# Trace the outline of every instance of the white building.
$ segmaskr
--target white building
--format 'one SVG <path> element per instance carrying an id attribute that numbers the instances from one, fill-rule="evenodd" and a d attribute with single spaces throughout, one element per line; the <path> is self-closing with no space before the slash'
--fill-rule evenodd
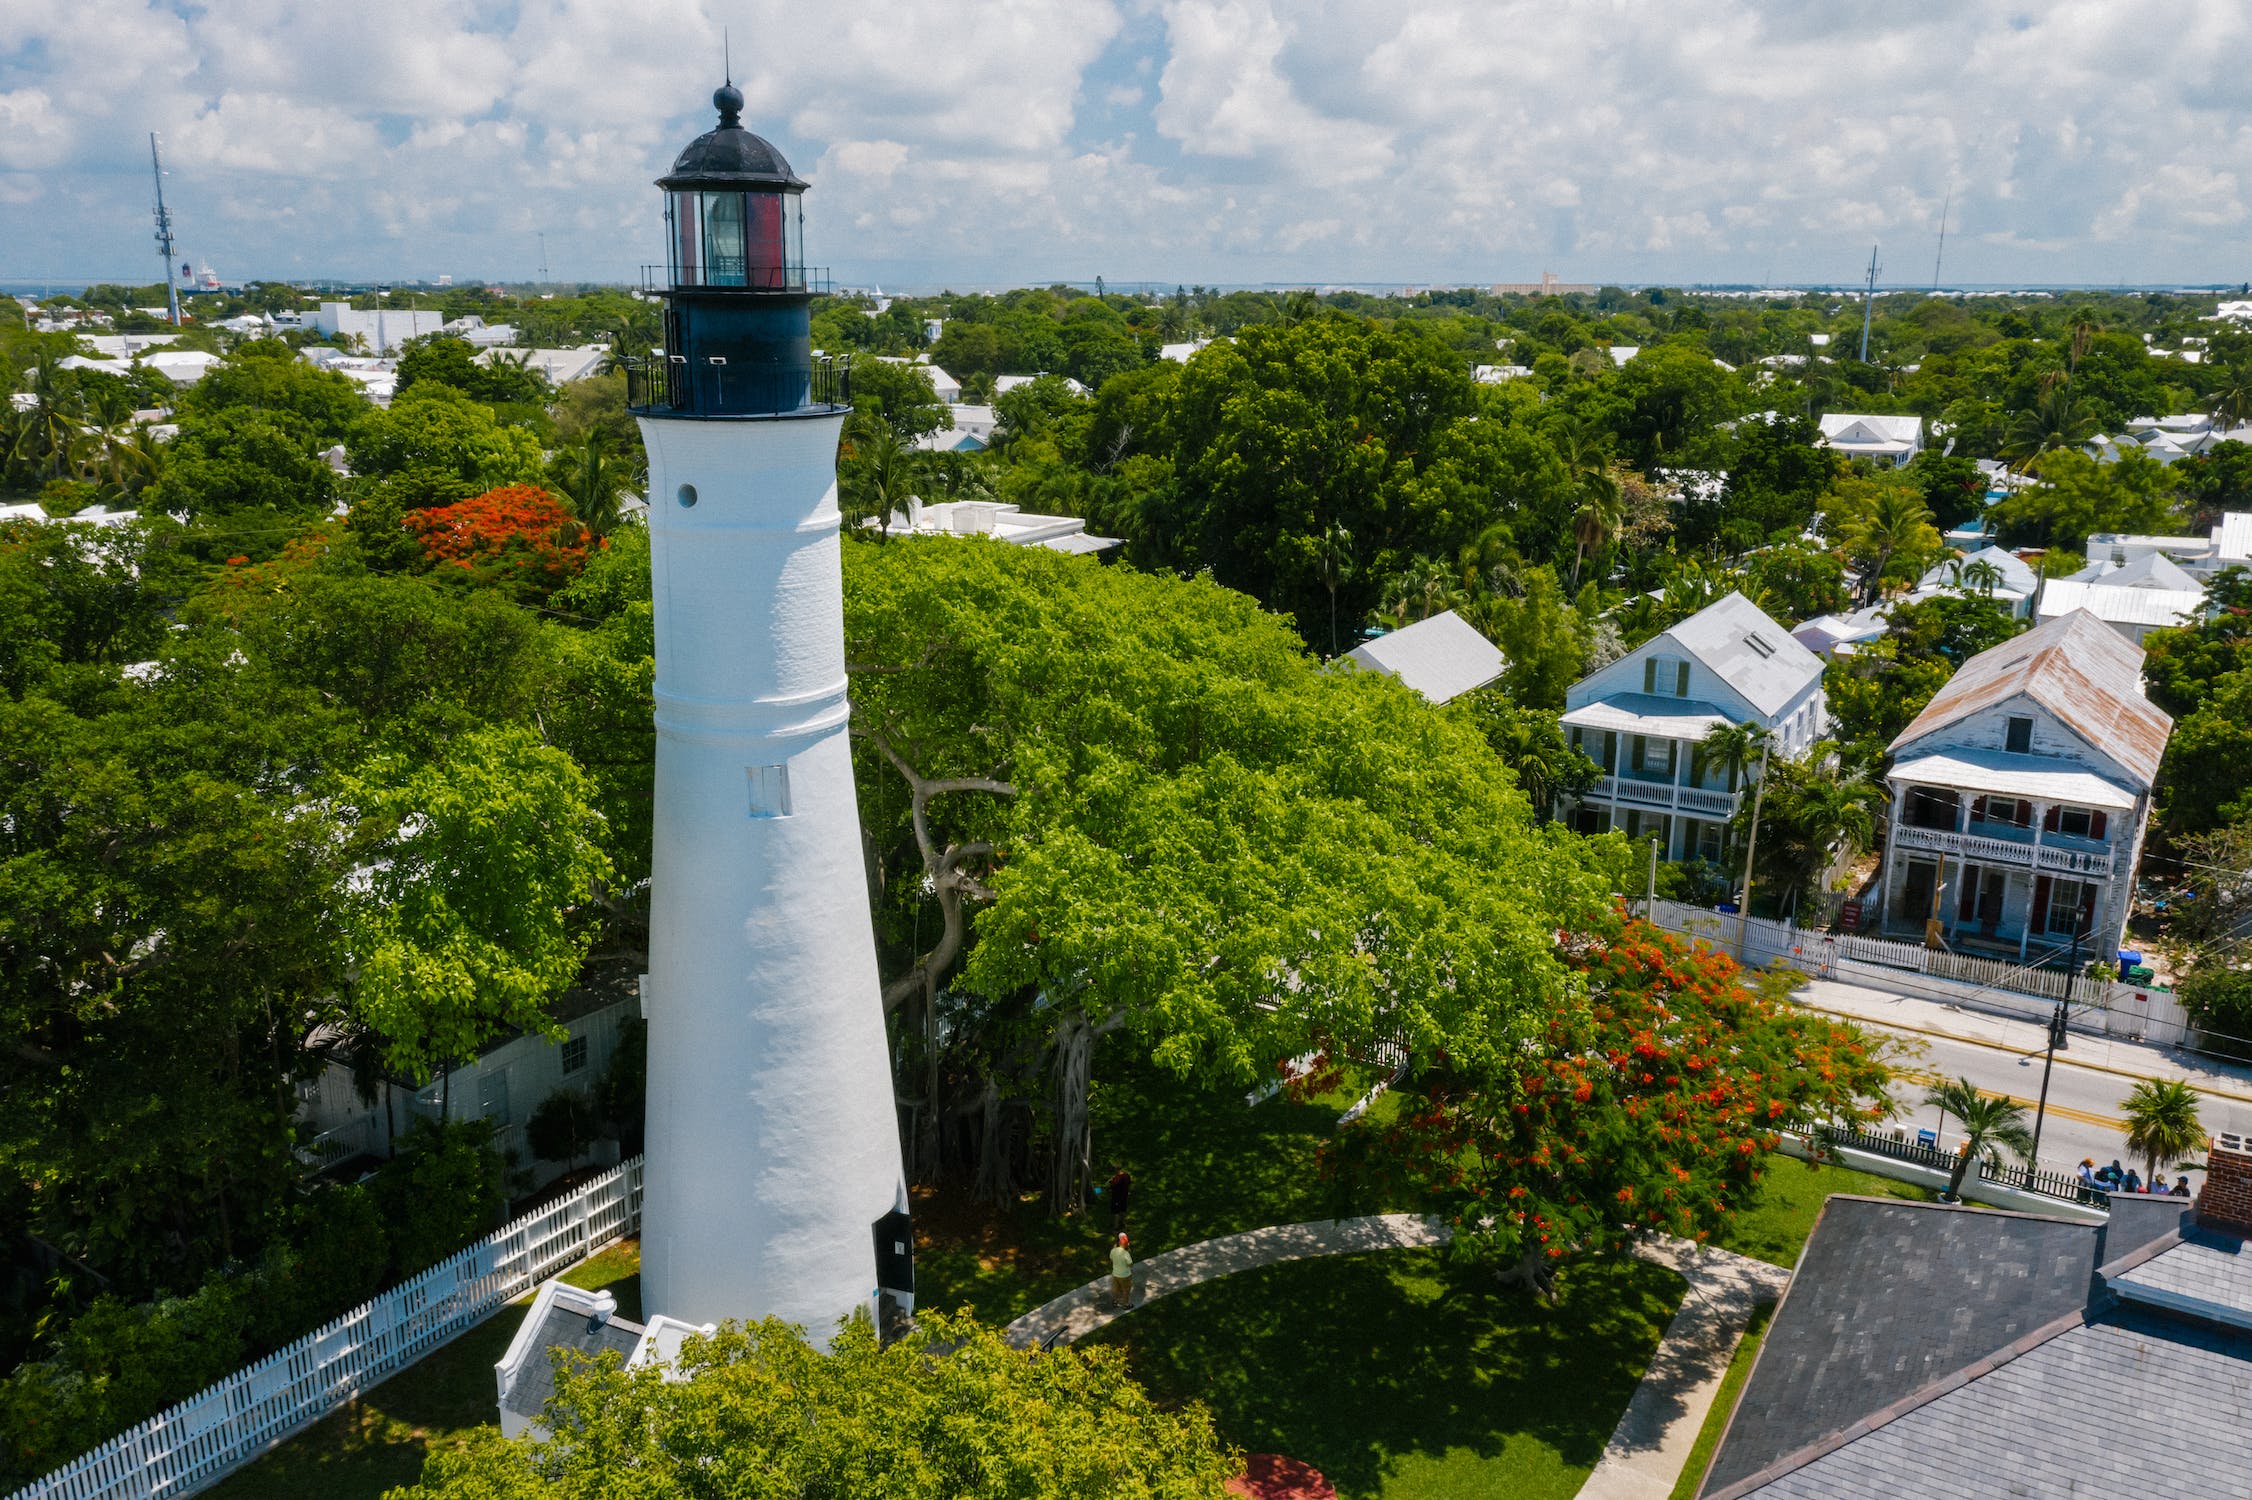
<path id="1" fill-rule="evenodd" d="M 1936 565 L 1923 575 L 1913 596 L 1920 598 L 1943 592 L 1990 598 L 2005 606 L 2013 619 L 2025 619 L 2041 581 L 2034 569 L 2015 554 L 1998 546 L 1990 546 Z"/>
<path id="2" fill-rule="evenodd" d="M 611 352 L 608 346 L 597 343 L 562 349 L 528 349 L 506 350 L 488 349 L 474 357 L 476 362 L 487 365 L 502 361 L 518 362 L 544 377 L 550 385 L 557 387 L 598 374 Z"/>
<path id="3" fill-rule="evenodd" d="M 2204 594 L 2201 588 L 2186 590 L 2153 587 L 2111 586 L 2108 580 L 2086 582 L 2052 579 L 2046 581 L 2034 606 L 2037 623 L 2049 623 L 2082 612 L 2093 614 L 2138 648 L 2151 630 L 2193 624 L 2204 612 Z"/>
<path id="4" fill-rule="evenodd" d="M 1161 359 L 1183 364 L 1213 341 L 1208 338 L 1200 338 L 1184 342 L 1164 344 L 1160 346 L 1159 355 Z"/>
<path id="5" fill-rule="evenodd" d="M 894 516 L 893 533 L 932 536 L 987 536 L 1016 545 L 1041 547 L 1070 554 L 1096 554 L 1121 546 L 1120 540 L 1088 534 L 1082 518 L 1028 513 L 1013 504 L 984 501 L 950 501 L 927 505 L 911 499 L 905 516 Z"/>
<path id="6" fill-rule="evenodd" d="M 1667 858 L 1717 857 L 1746 782 L 1708 759 L 1700 743 L 1714 727 L 1749 722 L 1771 733 L 1775 755 L 1802 756 L 1828 729 L 1821 660 L 1740 593 L 1731 594 L 1572 685 L 1561 721 L 1571 744 L 1602 767 L 1603 774 L 1583 798 L 1558 810 L 1585 832 L 1615 829 L 1661 841 Z"/>
<path id="7" fill-rule="evenodd" d="M 1434 704 L 1442 704 L 1495 680 L 1505 668 L 1505 658 L 1496 646 L 1451 609 L 1371 640 L 1346 653 L 1344 660 L 1397 679 Z"/>
<path id="8" fill-rule="evenodd" d="M 517 329 L 511 324 L 489 324 L 479 315 L 466 315 L 445 323 L 440 332 L 459 338 L 481 349 L 497 348 L 513 345 L 517 338 Z"/>
<path id="9" fill-rule="evenodd" d="M 991 446 L 997 423 L 995 410 L 990 404 L 950 404 L 949 411 L 953 425 L 949 430 L 974 438 L 980 448 Z"/>
<path id="10" fill-rule="evenodd" d="M 1924 446 L 1923 419 L 1915 415 L 1873 415 L 1833 413 L 1820 416 L 1820 445 L 1852 457 L 1865 457 L 1899 467 L 1907 465 Z"/>
<path id="11" fill-rule="evenodd" d="M 2154 781 L 2173 722 L 2140 692 L 2143 651 L 2091 613 L 2080 611 L 2047 622 L 1966 662 L 1890 747 L 1892 807 L 1880 886 L 1882 924 L 1898 934 L 1939 938 L 1952 947 L 2028 953 L 2069 945 L 2077 930 L 2087 957 L 2109 957 L 2124 929 Z"/>
<path id="12" fill-rule="evenodd" d="M 324 302 L 307 318 L 307 325 L 325 338 L 359 339 L 370 355 L 395 356 L 409 339 L 436 334 L 443 330 L 445 316 L 436 310 L 355 309 L 345 302 Z"/>
<path id="13" fill-rule="evenodd" d="M 951 405 L 959 402 L 961 398 L 960 382 L 942 368 L 930 363 L 925 355 L 913 359 L 897 356 L 874 356 L 882 362 L 917 367 L 929 378 L 938 401 Z"/>
<path id="14" fill-rule="evenodd" d="M 1042 378 L 1050 378 L 1045 374 L 1038 375 L 1006 374 L 995 377 L 993 390 L 996 397 Z M 1072 377 L 1064 376 L 1059 378 L 1067 391 L 1074 395 L 1083 397 L 1089 395 L 1089 389 Z"/>
<path id="15" fill-rule="evenodd" d="M 694 1325 L 660 1314 L 644 1325 L 619 1318 L 617 1297 L 608 1290 L 586 1291 L 556 1278 L 543 1283 L 496 1369 L 501 1435 L 508 1440 L 528 1435 L 537 1442 L 549 1435 L 544 1422 L 545 1405 L 554 1392 L 555 1355 L 559 1353 L 593 1359 L 605 1353 L 618 1353 L 626 1369 L 665 1366 L 665 1379 L 677 1378 L 672 1371 L 688 1335 L 715 1333 L 717 1324 Z"/>

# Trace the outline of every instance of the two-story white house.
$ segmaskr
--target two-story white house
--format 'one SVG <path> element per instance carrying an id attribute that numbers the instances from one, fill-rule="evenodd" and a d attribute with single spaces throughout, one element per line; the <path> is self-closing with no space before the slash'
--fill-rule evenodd
<path id="1" fill-rule="evenodd" d="M 1891 746 L 1891 808 L 1881 880 L 1883 925 L 1896 934 L 1938 939 L 1954 949 L 2033 955 L 2070 946 L 2076 933 L 2087 958 L 2110 957 L 2125 929 L 2134 874 L 2150 812 L 2152 787 L 2173 722 L 2140 691 L 2144 651 L 2085 609 L 2056 618 L 1967 661 Z"/>
<path id="2" fill-rule="evenodd" d="M 1749 722 L 1772 733 L 1775 755 L 1800 756 L 1828 731 L 1822 660 L 1740 593 L 1732 593 L 1571 686 L 1561 722 L 1569 742 L 1601 767 L 1604 773 L 1584 797 L 1560 806 L 1558 813 L 1586 833 L 1619 829 L 1661 842 L 1667 859 L 1718 858 L 1725 844 L 1726 828 L 1749 781 L 1705 755 L 1701 741 L 1716 726 Z"/>

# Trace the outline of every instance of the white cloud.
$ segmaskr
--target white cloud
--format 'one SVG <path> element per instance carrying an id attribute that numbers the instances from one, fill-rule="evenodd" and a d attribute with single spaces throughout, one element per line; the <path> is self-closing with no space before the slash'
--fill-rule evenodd
<path id="1" fill-rule="evenodd" d="M 1521 279 L 1546 266 L 1576 279 L 1851 279 L 1875 239 L 1892 265 L 1921 264 L 1949 193 L 1950 280 L 2240 279 L 2252 151 L 2252 10 L 2236 0 L 2180 0 L 2163 22 L 2104 0 L 2062 0 L 2017 11 L 1924 0 L 1844 14 L 1816 0 L 1002 0 L 957 7 L 879 0 L 833 10 L 746 0 L 392 0 L 381 6 L 306 5 L 300 0 L 0 0 L 0 276 L 146 275 L 146 133 L 164 133 L 184 249 L 232 274 L 526 275 L 543 229 L 558 274 L 621 279 L 655 252 L 655 175 L 707 120 L 725 23 L 748 115 L 810 177 L 813 253 L 854 280 L 1000 282 L 1064 275 L 1174 280 Z"/>

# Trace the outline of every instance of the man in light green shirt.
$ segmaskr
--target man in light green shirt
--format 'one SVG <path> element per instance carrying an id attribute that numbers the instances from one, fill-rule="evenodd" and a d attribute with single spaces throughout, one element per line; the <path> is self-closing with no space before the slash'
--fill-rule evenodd
<path id="1" fill-rule="evenodd" d="M 1128 1235 L 1120 1232 L 1110 1254 L 1112 1272 L 1111 1285 L 1114 1304 L 1121 1309 L 1130 1306 L 1133 1287 L 1132 1275 L 1133 1261 L 1128 1246 Z"/>

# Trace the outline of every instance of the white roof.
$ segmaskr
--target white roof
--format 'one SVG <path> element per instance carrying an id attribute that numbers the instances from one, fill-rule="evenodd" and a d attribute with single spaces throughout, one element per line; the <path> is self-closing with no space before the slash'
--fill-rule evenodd
<path id="1" fill-rule="evenodd" d="M 2212 528 L 2211 539 L 2216 563 L 2223 566 L 2243 564 L 2252 559 L 2252 512 L 2224 513 L 2221 521 Z"/>
<path id="2" fill-rule="evenodd" d="M 1186 342 L 1165 344 L 1160 346 L 1159 357 L 1165 360 L 1185 363 L 1196 353 L 1210 344 L 1210 339 L 1198 339 Z"/>
<path id="3" fill-rule="evenodd" d="M 996 376 L 993 389 L 996 396 L 1045 377 L 1041 375 L 1008 374 Z M 1088 389 L 1074 378 L 1065 376 L 1059 377 L 1068 391 L 1076 395 L 1088 395 Z"/>
<path id="4" fill-rule="evenodd" d="M 1695 701 L 1632 693 L 1594 701 L 1561 715 L 1560 723 L 1569 726 L 1683 740 L 1700 740 L 1712 729 L 1733 722 L 1713 704 Z"/>
<path id="5" fill-rule="evenodd" d="M 1608 346 L 1608 352 L 1615 365 L 1622 367 L 1640 352 L 1640 346 L 1622 346 Z"/>
<path id="6" fill-rule="evenodd" d="M 1044 548 L 1069 555 L 1089 555 L 1102 552 L 1121 545 L 1120 540 L 1093 535 L 1081 531 L 1033 543 Z"/>
<path id="7" fill-rule="evenodd" d="M 1372 640 L 1346 654 L 1358 666 L 1393 676 L 1433 703 L 1443 703 L 1494 680 L 1504 670 L 1504 656 L 1489 640 L 1450 610 Z"/>
<path id="8" fill-rule="evenodd" d="M 1823 661 L 1739 592 L 1733 592 L 1691 617 L 1669 628 L 1664 634 L 1697 658 L 1766 717 L 1780 712 L 1812 682 L 1822 677 Z"/>
<path id="9" fill-rule="evenodd" d="M 1922 419 L 1915 415 L 1883 415 L 1828 413 L 1818 419 L 1822 438 L 1827 445 L 1854 451 L 1904 451 L 1920 445 L 1922 438 Z"/>
<path id="10" fill-rule="evenodd" d="M 1985 793 L 1993 793 L 2129 811 L 2136 804 L 2134 795 L 2110 780 L 2057 759 L 1995 750 L 1958 749 L 1898 760 L 1887 780 L 1955 787 Z"/>
<path id="11" fill-rule="evenodd" d="M 2203 586 L 2164 553 L 2151 552 L 2122 565 L 2105 565 L 2109 570 L 2097 580 L 2105 586 L 2167 590 L 2203 593 Z"/>
<path id="12" fill-rule="evenodd" d="M 2045 622 L 2084 608 L 2109 624 L 2160 627 L 2180 625 L 2195 619 L 2204 606 L 2203 592 L 2139 587 L 2114 587 L 2105 582 L 2078 582 L 2062 579 L 2050 579 L 2043 590 L 2038 605 L 2038 618 Z"/>
<path id="13" fill-rule="evenodd" d="M 604 344 L 590 344 L 576 348 L 513 350 L 487 350 L 474 357 L 476 362 L 490 365 L 503 358 L 512 363 L 519 362 L 542 375 L 553 385 L 563 385 L 594 374 L 610 351 Z"/>
<path id="14" fill-rule="evenodd" d="M 1961 567 L 1967 568 L 1973 563 L 1986 563 L 1998 570 L 2001 576 L 2000 590 L 2022 595 L 2030 595 L 2038 584 L 2038 578 L 2033 569 L 2013 553 L 1999 546 L 1990 546 L 1960 558 Z M 1948 585 L 1956 565 L 1953 561 L 1933 566 L 1919 581 L 1928 588 Z"/>

